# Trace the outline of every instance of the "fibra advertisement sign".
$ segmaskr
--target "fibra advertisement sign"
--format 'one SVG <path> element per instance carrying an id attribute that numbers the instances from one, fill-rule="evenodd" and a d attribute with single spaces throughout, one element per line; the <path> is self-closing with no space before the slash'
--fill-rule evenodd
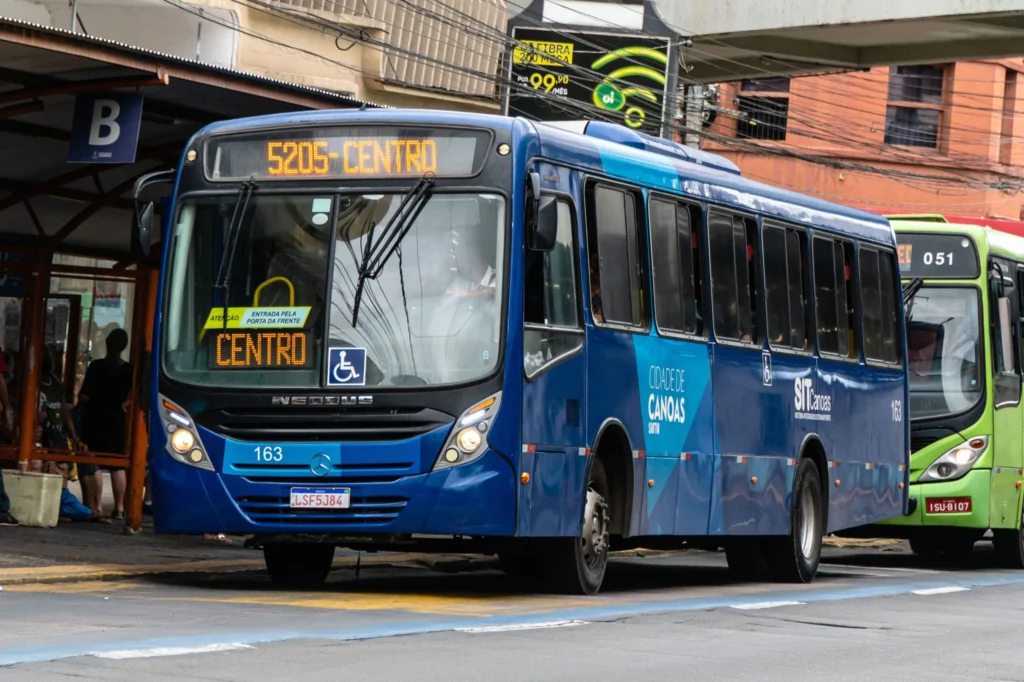
<path id="1" fill-rule="evenodd" d="M 68 163 L 100 163 L 121 164 L 134 162 L 137 148 L 143 108 L 143 95 L 106 94 L 102 95 L 80 95 L 76 97 L 69 144 Z"/>
<path id="2" fill-rule="evenodd" d="M 505 115 L 522 116 L 537 120 L 603 119 L 656 135 L 660 132 L 665 114 L 665 93 L 670 69 L 669 60 L 670 39 L 666 37 L 635 35 L 615 35 L 596 32 L 539 28 L 513 27 L 512 34 L 515 46 L 510 57 L 510 88 Z"/>

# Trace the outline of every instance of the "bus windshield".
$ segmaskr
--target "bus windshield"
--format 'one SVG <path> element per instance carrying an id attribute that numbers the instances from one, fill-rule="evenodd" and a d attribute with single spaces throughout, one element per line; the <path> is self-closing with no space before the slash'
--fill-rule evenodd
<path id="1" fill-rule="evenodd" d="M 909 369 L 910 409 L 913 420 L 928 419 L 962 413 L 976 404 L 982 397 L 982 352 L 979 290 L 967 287 L 946 287 L 925 285 L 919 289 L 908 304 L 907 331 Z"/>
<path id="2" fill-rule="evenodd" d="M 227 241 L 236 196 L 187 198 L 181 202 L 168 266 L 164 369 L 170 378 L 201 386 L 314 388 L 324 386 L 324 357 L 329 347 L 366 349 L 365 386 L 406 386 L 460 383 L 484 377 L 497 367 L 500 346 L 505 223 L 504 198 L 489 194 L 431 194 L 392 254 L 363 282 L 358 316 L 353 326 L 353 306 L 369 241 L 374 248 L 405 193 L 364 195 L 264 194 L 254 193 L 240 221 L 233 249 Z M 226 253 L 230 267 L 219 284 L 216 278 Z"/>

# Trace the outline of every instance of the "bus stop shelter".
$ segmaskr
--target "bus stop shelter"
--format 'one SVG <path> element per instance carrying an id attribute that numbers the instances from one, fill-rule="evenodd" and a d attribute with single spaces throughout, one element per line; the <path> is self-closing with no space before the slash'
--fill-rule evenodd
<path id="1" fill-rule="evenodd" d="M 205 124 L 230 118 L 311 109 L 353 108 L 370 106 L 343 95 L 285 83 L 86 36 L 0 17 L 0 343 L 5 355 L 14 409 L 13 437 L 0 442 L 0 458 L 25 469 L 40 461 L 78 462 L 127 469 L 126 526 L 140 529 L 147 443 L 141 386 L 152 341 L 160 237 L 148 257 L 133 257 L 131 243 L 134 215 L 130 193 L 135 180 L 142 174 L 174 167 L 188 139 Z M 117 453 L 43 448 L 38 439 L 37 411 L 43 353 L 49 353 L 69 404 L 73 405 L 88 362 L 103 356 L 103 338 L 113 328 L 124 328 L 130 335 L 129 357 L 135 373 L 124 452 Z"/>

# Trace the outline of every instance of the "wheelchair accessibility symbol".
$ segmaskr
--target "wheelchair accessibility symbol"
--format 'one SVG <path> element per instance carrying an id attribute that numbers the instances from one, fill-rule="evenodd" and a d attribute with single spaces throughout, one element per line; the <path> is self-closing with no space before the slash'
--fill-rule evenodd
<path id="1" fill-rule="evenodd" d="M 327 375 L 327 386 L 365 386 L 366 350 L 361 348 L 329 348 Z"/>
<path id="2" fill-rule="evenodd" d="M 766 386 L 772 386 L 772 377 L 771 356 L 766 353 L 762 355 L 762 361 L 763 383 Z"/>

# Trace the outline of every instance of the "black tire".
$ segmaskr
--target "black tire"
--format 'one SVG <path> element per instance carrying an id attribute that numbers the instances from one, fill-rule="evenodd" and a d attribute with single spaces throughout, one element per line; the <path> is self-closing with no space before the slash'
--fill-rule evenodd
<path id="1" fill-rule="evenodd" d="M 610 537 L 609 530 L 609 488 L 602 460 L 594 457 L 589 474 L 580 538 L 559 538 L 551 541 L 549 550 L 544 553 L 545 574 L 551 585 L 556 591 L 571 594 L 595 595 L 599 590 L 606 572 Z"/>
<path id="2" fill-rule="evenodd" d="M 996 565 L 1001 568 L 1024 570 L 1024 511 L 1022 511 L 1020 527 L 1015 529 L 993 529 L 993 538 L 994 560 Z"/>
<path id="3" fill-rule="evenodd" d="M 821 482 L 817 467 L 812 460 L 805 458 L 800 460 L 794 481 L 791 514 L 790 532 L 786 537 L 772 539 L 769 553 L 775 579 L 781 582 L 808 583 L 814 579 L 820 562 L 822 539 L 825 533 L 823 496 Z"/>
<path id="4" fill-rule="evenodd" d="M 942 553 L 942 548 L 934 539 L 930 538 L 917 537 L 910 539 L 909 543 L 911 551 L 917 555 L 927 557 L 935 557 Z"/>
<path id="5" fill-rule="evenodd" d="M 508 550 L 497 554 L 501 570 L 511 579 L 518 582 L 531 583 L 543 578 L 544 568 L 540 557 L 535 554 L 517 550 Z"/>
<path id="6" fill-rule="evenodd" d="M 265 544 L 263 549 L 266 566 L 273 584 L 282 587 L 308 588 L 321 586 L 325 582 L 334 558 L 335 546 L 328 544 L 303 543 L 299 544 Z"/>
<path id="7" fill-rule="evenodd" d="M 765 554 L 764 542 L 763 538 L 746 538 L 741 540 L 735 540 L 726 546 L 725 552 L 729 570 L 734 578 L 744 581 L 763 581 L 771 575 L 771 568 Z"/>

